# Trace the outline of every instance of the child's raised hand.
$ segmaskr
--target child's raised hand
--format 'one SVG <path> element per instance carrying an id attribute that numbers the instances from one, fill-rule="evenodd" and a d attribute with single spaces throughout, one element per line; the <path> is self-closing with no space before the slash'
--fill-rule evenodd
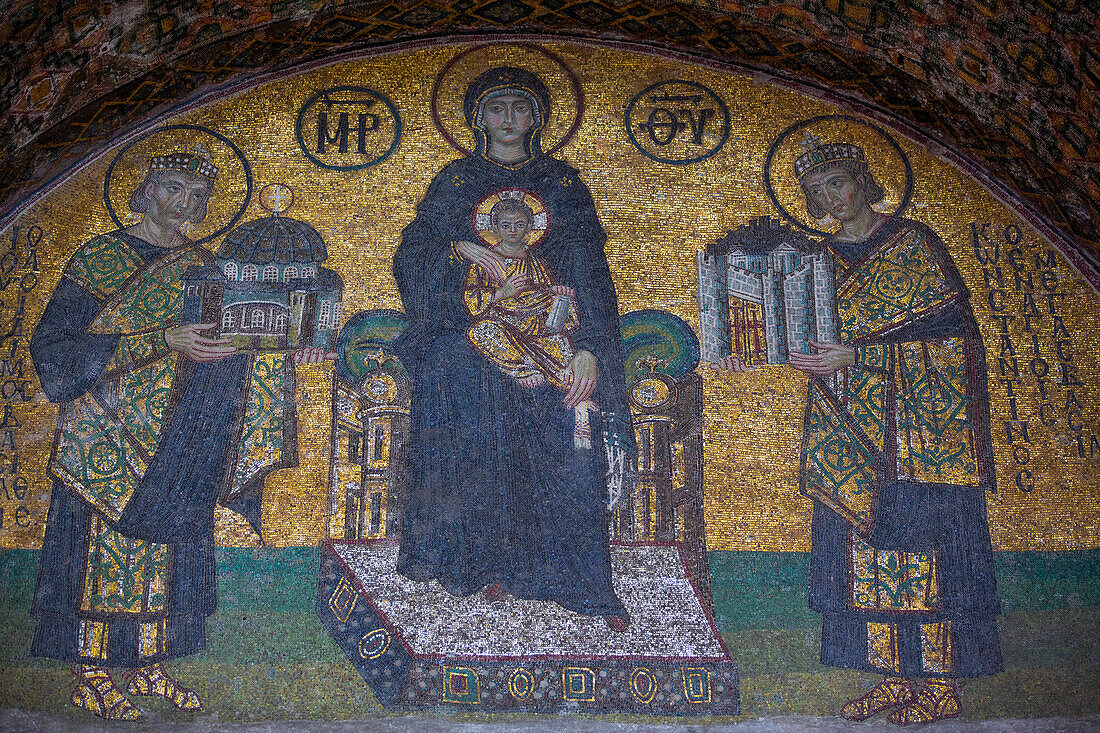
<path id="1" fill-rule="evenodd" d="M 518 295 L 528 288 L 531 284 L 528 275 L 520 272 L 516 272 L 506 280 L 505 285 L 510 286 L 514 289 L 514 295 Z"/>

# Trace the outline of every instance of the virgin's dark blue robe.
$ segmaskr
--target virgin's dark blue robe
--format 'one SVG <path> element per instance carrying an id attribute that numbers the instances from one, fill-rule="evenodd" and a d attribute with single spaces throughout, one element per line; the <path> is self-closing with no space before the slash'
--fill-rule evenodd
<path id="1" fill-rule="evenodd" d="M 477 241 L 471 220 L 477 202 L 501 189 L 523 189 L 543 199 L 550 214 L 549 232 L 536 251 L 554 270 L 558 282 L 576 290 L 580 327 L 573 335 L 575 348 L 595 354 L 599 372 L 593 397 L 603 416 L 593 416 L 592 435 L 616 435 L 628 451 L 633 451 L 616 296 L 604 252 L 605 238 L 588 189 L 571 166 L 540 154 L 517 167 L 502 166 L 476 155 L 450 163 L 434 178 L 394 257 L 394 273 L 410 323 L 393 347 L 413 378 L 407 487 L 403 498 L 398 572 L 417 581 L 435 578 L 451 593 L 462 597 L 496 581 L 519 598 L 554 601 L 575 612 L 596 615 L 625 613 L 612 587 L 609 554 L 606 457 L 599 438 L 589 450 L 573 448 L 574 413 L 562 403 L 563 394 L 548 384 L 534 389 L 522 387 L 472 347 L 465 336 L 471 321 L 462 301 L 463 286 L 470 265 L 450 245 L 457 240 Z"/>
<path id="2" fill-rule="evenodd" d="M 150 620 L 141 614 L 117 613 L 99 614 L 80 611 L 88 561 L 91 522 L 95 509 L 60 481 L 54 480 L 37 584 L 30 612 L 35 624 L 30 654 L 72 662 L 134 667 L 194 653 L 205 646 L 205 618 L 215 611 L 214 507 L 224 481 L 249 384 L 251 360 L 240 353 L 222 361 L 196 364 L 180 358 L 175 387 L 179 400 L 166 419 L 158 448 L 119 521 L 110 526 L 129 537 L 169 544 L 165 653 L 138 656 L 139 623 Z M 66 403 L 92 391 L 109 404 L 110 390 L 104 374 L 121 336 L 88 332 L 103 304 L 79 284 L 63 276 L 30 342 L 30 350 L 42 388 L 53 402 Z M 80 650 L 81 621 L 90 619 L 110 622 L 106 657 L 82 658 Z M 119 231 L 113 235 L 123 240 L 147 265 L 167 251 Z M 247 500 L 258 506 L 254 495 Z"/>
<path id="3" fill-rule="evenodd" d="M 907 677 L 970 677 L 994 674 L 1003 670 L 996 616 L 1000 613 L 984 492 L 994 487 L 989 423 L 989 405 L 982 339 L 968 299 L 967 289 L 941 239 L 924 224 L 895 217 L 865 242 L 826 241 L 846 269 L 856 267 L 885 241 L 917 231 L 924 240 L 949 289 L 958 294 L 951 305 L 924 317 L 910 319 L 885 335 L 857 339 L 867 347 L 954 338 L 964 343 L 969 362 L 962 388 L 968 401 L 969 422 L 972 427 L 972 460 L 981 467 L 977 485 L 958 485 L 905 478 L 891 468 L 893 447 L 904 441 L 903 426 L 888 424 L 884 441 L 884 477 L 878 490 L 872 532 L 862 540 L 874 550 L 936 554 L 938 600 L 935 610 L 924 612 L 896 612 L 859 608 L 853 602 L 852 542 L 856 541 L 851 523 L 820 501 L 815 501 L 812 519 L 809 590 L 810 608 L 822 614 L 821 663 L 879 673 L 892 671 L 869 663 L 868 623 L 896 625 L 896 674 Z M 932 672 L 922 660 L 922 625 L 950 623 L 951 660 L 944 668 Z M 888 378 L 879 397 L 887 413 L 891 403 L 901 404 L 914 387 Z"/>

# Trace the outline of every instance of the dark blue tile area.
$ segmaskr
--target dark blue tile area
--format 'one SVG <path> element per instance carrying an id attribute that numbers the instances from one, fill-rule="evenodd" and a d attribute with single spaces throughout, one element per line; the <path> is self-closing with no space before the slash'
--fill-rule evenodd
<path id="1" fill-rule="evenodd" d="M 1067 552 L 1002 552 L 994 554 L 998 587 L 1004 612 L 1087 608 L 1100 606 L 1100 549 Z"/>
<path id="2" fill-rule="evenodd" d="M 734 552 L 712 551 L 709 555 L 716 623 L 723 633 L 741 629 L 784 628 L 796 628 L 820 625 L 820 617 L 809 610 L 807 599 L 809 553 L 761 552 Z"/>
<path id="3" fill-rule="evenodd" d="M 29 608 L 33 594 L 38 571 L 39 550 L 17 549 L 0 550 L 0 598 L 4 599 L 3 611 Z"/>

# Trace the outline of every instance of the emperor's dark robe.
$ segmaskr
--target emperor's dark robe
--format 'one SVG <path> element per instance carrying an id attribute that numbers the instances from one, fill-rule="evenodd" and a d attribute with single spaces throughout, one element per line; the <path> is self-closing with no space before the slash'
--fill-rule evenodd
<path id="1" fill-rule="evenodd" d="M 863 243 L 827 242 L 838 261 L 837 289 L 840 342 L 857 347 L 857 363 L 832 379 L 811 378 L 803 456 L 803 490 L 815 498 L 811 535 L 810 606 L 823 616 L 821 656 L 822 664 L 911 677 L 970 677 L 997 673 L 1003 668 L 995 618 L 1000 612 L 985 505 L 985 490 L 995 488 L 984 349 L 965 286 L 942 240 L 925 224 L 894 217 Z"/>
<path id="2" fill-rule="evenodd" d="M 574 411 L 562 403 L 563 393 L 550 385 L 525 388 L 470 346 L 465 333 L 472 320 L 462 300 L 469 265 L 451 245 L 458 240 L 476 241 L 472 215 L 479 200 L 502 189 L 522 189 L 544 200 L 550 216 L 549 231 L 537 250 L 561 284 L 575 289 L 580 326 L 572 335 L 576 349 L 594 353 L 600 373 L 593 398 L 602 414 L 593 417 L 592 436 L 603 434 L 633 452 L 616 297 L 604 251 L 605 238 L 589 191 L 571 166 L 540 154 L 520 166 L 506 167 L 476 155 L 450 163 L 434 178 L 394 257 L 394 273 L 409 322 L 393 349 L 413 377 L 407 483 L 403 500 L 398 571 L 416 581 L 436 578 L 452 595 L 468 595 L 495 581 L 519 598 L 554 601 L 581 614 L 625 614 L 612 588 L 609 554 L 606 457 L 599 438 L 589 450 L 573 448 Z"/>
<path id="3" fill-rule="evenodd" d="M 208 252 L 191 244 L 167 251 L 120 231 L 93 238 L 72 257 L 30 341 L 31 354 L 43 389 L 52 401 L 62 403 L 50 469 L 54 482 L 31 615 L 36 624 L 30 654 L 68 661 L 109 666 L 141 666 L 199 651 L 205 644 L 205 618 L 215 610 L 214 511 L 234 459 L 252 372 L 252 357 L 242 353 L 217 362 L 196 364 L 167 349 L 163 331 L 177 323 L 182 291 L 179 275 L 189 266 L 213 260 Z M 258 506 L 255 496 L 245 501 Z"/>

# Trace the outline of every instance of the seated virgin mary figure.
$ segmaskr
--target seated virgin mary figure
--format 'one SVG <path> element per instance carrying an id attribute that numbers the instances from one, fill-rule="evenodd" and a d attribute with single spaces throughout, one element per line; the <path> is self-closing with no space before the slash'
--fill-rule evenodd
<path id="1" fill-rule="evenodd" d="M 498 67 L 481 74 L 468 86 L 463 111 L 479 144 L 471 154 L 446 166 L 433 180 L 394 257 L 394 273 L 410 323 L 393 347 L 413 378 L 407 482 L 403 506 L 398 571 L 414 580 L 436 579 L 451 593 L 460 597 L 483 590 L 493 599 L 506 592 L 523 599 L 551 601 L 577 613 L 604 617 L 612 629 L 625 630 L 629 618 L 612 585 L 608 528 L 608 472 L 633 452 L 616 297 L 604 252 L 605 237 L 588 190 L 575 169 L 541 152 L 541 133 L 551 112 L 548 90 L 537 76 L 520 68 Z M 470 212 L 494 192 L 525 190 L 545 203 L 552 225 L 538 248 L 539 257 L 564 292 L 572 292 L 577 328 L 570 333 L 573 354 L 561 353 L 561 368 L 552 368 L 559 389 L 540 368 L 514 376 L 472 344 L 466 333 L 480 316 L 472 315 L 465 298 L 472 264 L 485 275 L 485 292 L 518 287 L 514 264 L 504 254 L 479 244 Z M 601 410 L 591 415 L 592 448 L 575 447 L 576 407 L 592 400 Z"/>

